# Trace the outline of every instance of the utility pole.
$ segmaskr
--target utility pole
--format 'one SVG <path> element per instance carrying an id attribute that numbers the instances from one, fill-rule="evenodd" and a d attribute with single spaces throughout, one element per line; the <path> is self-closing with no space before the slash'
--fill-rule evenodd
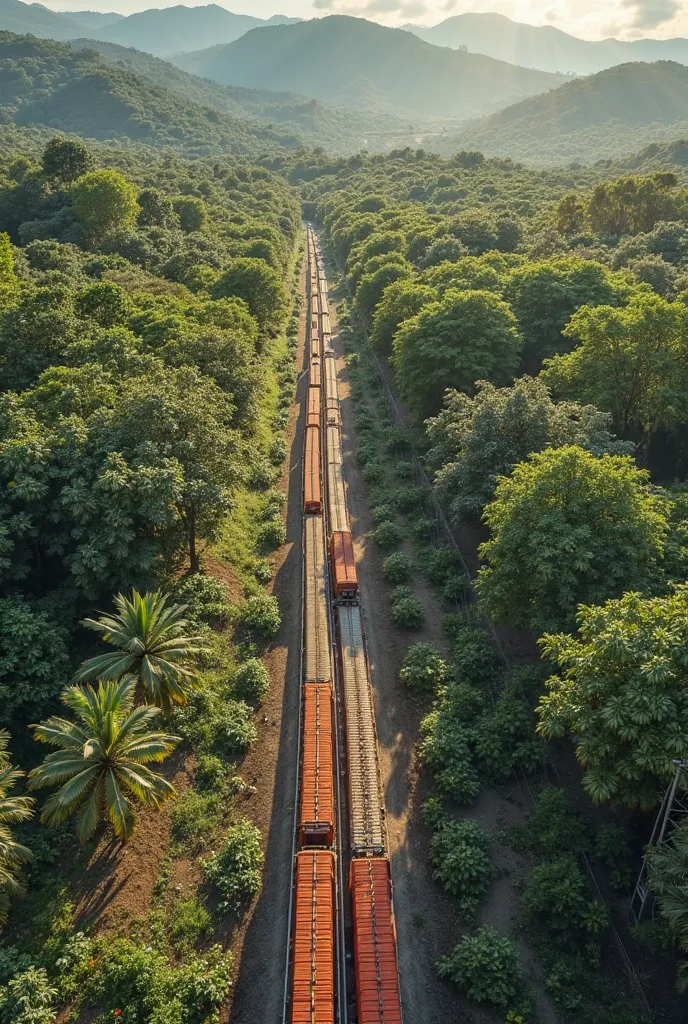
<path id="1" fill-rule="evenodd" d="M 666 790 L 662 804 L 657 815 L 651 837 L 645 851 L 664 845 L 671 840 L 671 836 L 675 827 L 683 817 L 688 816 L 688 759 L 673 760 L 675 771 L 674 778 Z M 647 853 L 646 851 L 630 904 L 629 913 L 635 925 L 640 921 L 645 911 L 647 905 L 650 901 L 654 912 L 654 895 L 649 886 L 647 868 Z"/>

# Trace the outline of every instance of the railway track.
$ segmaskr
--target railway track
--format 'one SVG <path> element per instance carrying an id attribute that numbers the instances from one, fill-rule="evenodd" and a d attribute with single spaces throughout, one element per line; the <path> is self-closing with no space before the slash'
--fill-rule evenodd
<path id="1" fill-rule="evenodd" d="M 301 687 L 298 756 L 299 769 L 295 803 L 290 902 L 290 925 L 284 987 L 283 1024 L 401 1024 L 402 1018 L 388 846 L 369 665 L 348 514 L 342 456 L 341 425 L 335 354 L 332 348 L 327 281 L 315 233 L 308 226 L 308 388 L 303 468 L 303 533 Z"/>

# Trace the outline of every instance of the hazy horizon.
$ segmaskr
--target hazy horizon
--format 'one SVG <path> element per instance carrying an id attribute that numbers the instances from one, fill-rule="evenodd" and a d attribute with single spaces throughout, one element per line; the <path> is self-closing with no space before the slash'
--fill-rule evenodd
<path id="1" fill-rule="evenodd" d="M 610 0 L 602 6 L 598 0 L 468 0 L 226 0 L 216 0 L 219 6 L 238 14 L 246 14 L 266 19 L 276 14 L 305 18 L 322 17 L 336 13 L 356 15 L 391 26 L 407 23 L 433 25 L 451 16 L 465 12 L 499 13 L 518 21 L 534 25 L 551 25 L 581 38 L 595 40 L 613 36 L 624 39 L 688 36 L 688 0 Z M 179 0 L 155 0 L 151 4 L 141 0 L 47 0 L 44 5 L 56 11 L 85 10 L 130 14 L 147 9 L 179 6 Z M 184 0 L 183 6 L 205 6 L 210 0 Z"/>

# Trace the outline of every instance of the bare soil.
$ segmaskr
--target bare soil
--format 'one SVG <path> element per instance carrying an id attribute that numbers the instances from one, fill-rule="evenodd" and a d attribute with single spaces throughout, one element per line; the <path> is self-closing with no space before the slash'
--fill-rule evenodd
<path id="1" fill-rule="evenodd" d="M 242 810 L 263 830 L 265 862 L 262 890 L 235 934 L 231 947 L 235 956 L 236 982 L 226 1015 L 235 1024 L 272 1024 L 281 1020 L 285 968 L 289 927 L 289 907 L 296 776 L 300 686 L 302 530 L 302 464 L 305 396 L 307 391 L 307 377 L 299 375 L 296 404 L 292 406 L 287 437 L 290 453 L 279 487 L 287 495 L 286 542 L 276 555 L 274 579 L 270 589 L 279 600 L 283 624 L 265 659 L 271 680 L 270 693 L 259 714 L 259 738 L 243 762 L 242 775 L 254 790 Z M 297 367 L 304 368 L 306 309 L 304 305 L 300 319 Z M 300 287 L 304 293 L 306 276 L 302 275 Z"/>

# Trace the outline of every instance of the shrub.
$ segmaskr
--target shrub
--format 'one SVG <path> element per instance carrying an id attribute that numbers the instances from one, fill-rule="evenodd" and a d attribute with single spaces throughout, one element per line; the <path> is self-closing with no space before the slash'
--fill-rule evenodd
<path id="1" fill-rule="evenodd" d="M 229 766 L 225 760 L 217 755 L 208 753 L 204 753 L 199 755 L 197 762 L 195 776 L 195 781 L 200 790 L 213 789 L 227 777 Z"/>
<path id="2" fill-rule="evenodd" d="M 405 486 L 397 489 L 395 493 L 395 502 L 397 507 L 401 512 L 408 513 L 418 510 L 422 510 L 425 505 L 428 496 L 428 492 L 424 486 Z"/>
<path id="3" fill-rule="evenodd" d="M 389 551 L 397 547 L 401 542 L 403 534 L 397 524 L 392 521 L 386 521 L 382 521 L 373 534 L 374 539 L 377 545 L 384 550 Z"/>
<path id="4" fill-rule="evenodd" d="M 262 523 L 259 527 L 257 533 L 257 539 L 258 543 L 262 548 L 274 550 L 284 544 L 286 537 L 286 527 L 281 518 L 274 518 Z"/>
<path id="5" fill-rule="evenodd" d="M 588 845 L 585 827 L 578 814 L 571 807 L 565 792 L 562 788 L 550 787 L 542 791 L 538 796 L 536 807 L 529 817 L 527 823 L 515 826 L 510 830 L 514 844 L 518 850 L 538 859 L 550 860 L 567 854 L 578 855 L 586 849 Z"/>
<path id="6" fill-rule="evenodd" d="M 406 461 L 398 461 L 394 467 L 394 476 L 401 480 L 409 480 L 413 474 L 414 466 L 412 462 Z"/>
<path id="7" fill-rule="evenodd" d="M 196 897 L 176 902 L 173 908 L 168 929 L 173 944 L 178 948 L 184 948 L 194 945 L 211 930 L 211 916 L 203 904 Z"/>
<path id="8" fill-rule="evenodd" d="M 431 541 L 435 533 L 435 521 L 422 515 L 413 517 L 409 522 L 409 527 L 411 534 L 415 540 L 421 543 L 427 543 Z"/>
<path id="9" fill-rule="evenodd" d="M 489 635 L 486 630 L 476 626 L 468 620 L 457 616 L 451 627 L 453 637 L 452 650 L 452 661 L 458 678 L 484 689 L 490 689 L 499 671 L 499 663 Z"/>
<path id="10" fill-rule="evenodd" d="M 382 502 L 373 506 L 372 511 L 373 520 L 376 524 L 380 524 L 384 522 L 393 520 L 395 513 L 395 509 L 393 504 L 389 502 Z"/>
<path id="11" fill-rule="evenodd" d="M 395 552 L 390 555 L 384 560 L 383 567 L 383 573 L 387 581 L 392 584 L 400 584 L 405 582 L 410 578 L 412 569 L 412 564 L 408 556 L 401 552 Z"/>
<path id="12" fill-rule="evenodd" d="M 243 818 L 229 828 L 221 851 L 205 864 L 205 873 L 208 880 L 213 883 L 223 898 L 221 908 L 235 910 L 252 899 L 260 889 L 263 859 L 260 830 L 247 819 Z"/>
<path id="13" fill-rule="evenodd" d="M 595 853 L 597 857 L 607 868 L 610 885 L 617 891 L 623 891 L 629 888 L 633 881 L 634 875 L 632 864 L 632 851 L 626 829 L 622 825 L 612 824 L 598 826 L 595 838 Z"/>
<path id="14" fill-rule="evenodd" d="M 56 1009 L 53 1005 L 58 993 L 50 984 L 45 968 L 29 966 L 26 970 L 12 978 L 7 985 L 0 988 L 0 1024 L 53 1024 L 56 1018 Z"/>
<path id="15" fill-rule="evenodd" d="M 407 629 L 418 629 L 423 626 L 425 618 L 425 613 L 421 602 L 416 598 L 412 596 L 403 598 L 394 603 L 392 611 L 392 618 L 394 623 L 398 628 Z"/>
<path id="16" fill-rule="evenodd" d="M 195 623 L 222 624 L 227 622 L 229 615 L 230 609 L 224 584 L 218 579 L 210 575 L 200 572 L 187 574 L 177 581 L 172 590 L 172 596 L 175 602 L 188 605 L 187 617 Z"/>
<path id="17" fill-rule="evenodd" d="M 277 633 L 281 625 L 281 619 L 278 602 L 275 597 L 263 594 L 259 594 L 248 598 L 238 604 L 235 611 L 235 622 L 240 638 L 258 643 L 265 642 L 273 638 Z"/>
<path id="18" fill-rule="evenodd" d="M 434 646 L 429 643 L 417 643 L 408 647 L 400 672 L 400 679 L 409 689 L 422 694 L 432 694 L 437 692 L 438 688 L 445 684 L 448 676 L 448 666 Z"/>
<path id="19" fill-rule="evenodd" d="M 372 438 L 363 438 L 358 443 L 356 449 L 356 460 L 363 466 L 367 465 L 369 462 L 377 460 L 378 452 L 378 443 Z"/>
<path id="20" fill-rule="evenodd" d="M 272 485 L 276 476 L 275 468 L 265 459 L 257 459 L 251 466 L 249 470 L 247 482 L 249 486 L 255 490 L 264 490 Z"/>
<path id="21" fill-rule="evenodd" d="M 431 840 L 431 858 L 434 869 L 434 877 L 441 882 L 442 886 L 459 900 L 459 905 L 465 916 L 473 916 L 478 902 L 484 895 L 494 875 L 494 870 L 488 853 L 490 837 L 476 822 L 466 819 L 461 820 L 445 819 L 436 830 Z"/>
<path id="22" fill-rule="evenodd" d="M 272 519 L 279 516 L 286 506 L 286 496 L 283 492 L 276 489 L 272 489 L 266 493 L 262 510 L 261 518 L 265 521 Z"/>
<path id="23" fill-rule="evenodd" d="M 271 463 L 275 466 L 280 466 L 286 458 L 288 450 L 286 441 L 284 437 L 278 436 L 273 439 L 269 447 L 268 456 Z"/>
<path id="24" fill-rule="evenodd" d="M 442 591 L 443 598 L 450 603 L 457 603 L 468 597 L 471 592 L 471 584 L 468 577 L 459 573 L 452 573 L 445 581 Z"/>
<path id="25" fill-rule="evenodd" d="M 373 462 L 372 460 L 367 462 L 363 469 L 363 477 L 366 483 L 371 484 L 379 484 L 383 482 L 385 475 L 383 467 L 377 462 Z"/>
<path id="26" fill-rule="evenodd" d="M 386 449 L 391 454 L 402 454 L 410 449 L 411 443 L 407 432 L 401 428 L 395 427 L 390 427 L 385 431 L 386 439 Z"/>
<path id="27" fill-rule="evenodd" d="M 273 578 L 273 571 L 269 561 L 265 558 L 260 558 L 255 561 L 253 568 L 253 573 L 257 581 L 262 584 L 267 584 Z"/>
<path id="28" fill-rule="evenodd" d="M 451 683 L 442 694 L 433 711 L 421 721 L 421 757 L 432 773 L 436 784 L 441 791 L 461 804 L 472 803 L 481 788 L 471 748 L 471 738 L 468 726 L 479 710 L 481 697 L 464 684 Z"/>
<path id="29" fill-rule="evenodd" d="M 489 927 L 482 927 L 472 935 L 464 937 L 449 956 L 442 958 L 437 967 L 440 977 L 451 980 L 470 998 L 478 1002 L 488 1002 L 505 1010 L 521 994 L 523 986 L 522 966 L 517 948 L 509 939 L 499 936 L 495 930 Z"/>
<path id="30" fill-rule="evenodd" d="M 250 703 L 259 703 L 266 697 L 269 690 L 270 678 L 267 670 L 261 659 L 251 658 L 246 661 L 237 668 L 232 679 L 233 692 L 238 699 Z"/>
<path id="31" fill-rule="evenodd" d="M 223 704 L 213 724 L 213 742 L 218 751 L 229 757 L 235 757 L 245 754 L 257 738 L 257 730 L 253 717 L 252 709 L 243 701 L 229 700 Z"/>
<path id="32" fill-rule="evenodd" d="M 458 559 L 455 551 L 452 547 L 445 545 L 432 549 L 424 563 L 425 575 L 430 583 L 442 587 L 448 579 L 455 574 L 458 567 Z"/>
<path id="33" fill-rule="evenodd" d="M 524 906 L 526 918 L 546 935 L 549 942 L 559 944 L 564 948 L 568 948 L 587 934 L 596 934 L 606 926 L 606 919 L 603 904 L 591 899 L 587 881 L 573 856 L 565 855 L 556 860 L 536 867 L 531 874 L 525 891 Z"/>
<path id="34" fill-rule="evenodd" d="M 182 793 L 172 806 L 171 812 L 172 830 L 172 840 L 190 851 L 197 851 L 208 836 L 213 834 L 219 823 L 218 796 L 216 792 L 200 792 L 190 787 Z"/>

